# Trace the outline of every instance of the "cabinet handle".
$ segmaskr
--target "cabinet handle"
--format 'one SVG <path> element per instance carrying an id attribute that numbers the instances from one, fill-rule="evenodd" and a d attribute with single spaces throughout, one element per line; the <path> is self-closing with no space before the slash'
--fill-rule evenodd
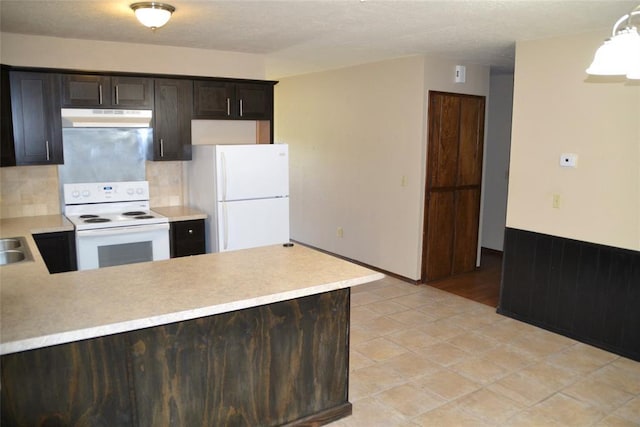
<path id="1" fill-rule="evenodd" d="M 240 117 L 244 116 L 243 115 L 243 101 L 244 100 L 240 99 Z"/>
<path id="2" fill-rule="evenodd" d="M 115 87 L 115 104 L 118 105 L 119 103 L 119 87 L 117 84 Z"/>
<path id="3" fill-rule="evenodd" d="M 99 84 L 99 104 L 102 105 L 103 103 L 103 99 L 102 84 Z"/>
<path id="4" fill-rule="evenodd" d="M 228 98 L 226 99 L 227 111 L 227 116 L 230 116 L 230 98 Z"/>
<path id="5" fill-rule="evenodd" d="M 164 139 L 160 138 L 160 157 L 164 157 L 164 149 L 163 145 L 164 146 L 163 140 Z"/>
<path id="6" fill-rule="evenodd" d="M 50 154 L 49 141 L 47 140 L 45 141 L 46 151 L 46 160 L 49 161 L 50 159 Z"/>

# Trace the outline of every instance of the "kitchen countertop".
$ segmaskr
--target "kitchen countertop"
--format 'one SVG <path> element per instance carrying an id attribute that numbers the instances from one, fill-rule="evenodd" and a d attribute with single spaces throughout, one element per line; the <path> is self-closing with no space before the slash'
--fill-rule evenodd
<path id="1" fill-rule="evenodd" d="M 72 230 L 72 226 L 63 216 L 30 217 L 0 220 L 0 237 L 25 236 L 35 261 L 0 266 L 0 355 L 70 342 L 232 311 L 354 286 L 381 279 L 384 275 L 298 244 L 289 248 L 278 245 L 243 250 L 73 272 L 49 274 L 32 237 L 32 233 Z"/>
<path id="2" fill-rule="evenodd" d="M 206 219 L 208 215 L 196 209 L 186 206 L 170 206 L 166 207 L 152 207 L 151 209 L 156 212 L 169 218 L 170 222 L 184 221 L 193 220 Z"/>

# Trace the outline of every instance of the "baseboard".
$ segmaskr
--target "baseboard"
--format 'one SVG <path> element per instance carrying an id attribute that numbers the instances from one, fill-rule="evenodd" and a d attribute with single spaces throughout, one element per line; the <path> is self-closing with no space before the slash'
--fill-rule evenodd
<path id="1" fill-rule="evenodd" d="M 501 256 L 503 255 L 503 251 L 485 247 L 481 247 L 481 252 L 484 253 L 492 254 Z"/>
<path id="2" fill-rule="evenodd" d="M 352 415 L 352 405 L 349 401 L 340 405 L 294 421 L 283 425 L 283 427 L 317 427 L 331 423 L 340 419 Z"/>
<path id="3" fill-rule="evenodd" d="M 359 261 L 354 259 L 349 258 L 314 246 L 295 240 L 290 240 L 293 242 L 327 254 L 361 266 L 382 273 L 386 275 L 411 284 L 418 285 L 422 284 L 421 280 L 416 280 L 405 277 L 379 268 Z"/>

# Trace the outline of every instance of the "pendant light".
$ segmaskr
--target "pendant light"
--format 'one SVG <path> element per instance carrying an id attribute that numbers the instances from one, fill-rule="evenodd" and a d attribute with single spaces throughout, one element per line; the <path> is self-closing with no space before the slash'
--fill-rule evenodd
<path id="1" fill-rule="evenodd" d="M 619 76 L 626 76 L 627 79 L 640 79 L 640 36 L 637 27 L 631 25 L 632 17 L 640 15 L 640 4 L 630 13 L 622 17 L 614 24 L 611 38 L 607 39 L 601 47 L 596 51 L 593 62 L 586 71 L 589 75 Z M 626 21 L 626 25 L 623 29 L 618 29 L 621 24 Z"/>
<path id="2" fill-rule="evenodd" d="M 155 2 L 140 2 L 129 5 L 134 12 L 139 22 L 153 30 L 161 27 L 167 23 L 175 9 L 174 7 L 168 4 Z"/>

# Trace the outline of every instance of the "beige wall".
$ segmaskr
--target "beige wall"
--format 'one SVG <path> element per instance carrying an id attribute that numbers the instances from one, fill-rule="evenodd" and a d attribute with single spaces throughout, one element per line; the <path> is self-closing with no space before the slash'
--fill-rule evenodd
<path id="1" fill-rule="evenodd" d="M 197 49 L 82 40 L 0 33 L 0 63 L 19 66 L 106 71 L 136 72 L 162 74 L 193 75 L 261 79 L 265 79 L 265 61 L 261 55 L 244 54 Z M 55 214 L 61 213 L 57 166 L 4 167 L 0 169 L 0 218 L 8 217 Z M 146 173 L 150 184 L 151 206 L 171 206 L 185 203 L 183 162 L 147 162 Z M 255 121 L 251 130 L 255 133 Z M 224 135 L 236 135 L 233 131 Z"/>
<path id="2" fill-rule="evenodd" d="M 487 135 L 485 143 L 485 156 L 483 200 L 482 247 L 503 251 L 503 245 L 507 202 L 509 158 L 511 135 L 511 123 L 513 100 L 513 73 L 492 73 L 491 78 L 490 100 L 487 104 L 488 115 L 492 119 L 488 122 Z"/>
<path id="3" fill-rule="evenodd" d="M 595 82 L 593 78 L 588 80 L 584 71 L 592 59 L 594 53 L 607 34 L 600 32 L 583 35 L 517 43 L 516 58 L 510 176 L 506 226 L 558 236 L 630 249 L 640 250 L 640 85 L 626 85 L 620 82 Z M 559 167 L 559 158 L 562 153 L 575 153 L 579 155 L 577 168 L 573 169 Z M 552 208 L 553 194 L 560 195 L 560 208 Z"/>
<path id="4" fill-rule="evenodd" d="M 419 279 L 420 273 L 426 153 L 426 97 L 429 89 L 477 94 L 488 94 L 489 68 L 467 66 L 468 84 L 462 85 L 453 83 L 454 62 L 433 58 L 411 57 L 401 59 L 282 79 L 276 87 L 275 141 L 290 144 L 291 168 L 291 230 L 292 238 L 412 279 Z M 337 227 L 343 228 L 343 237 L 337 236 Z"/>
<path id="5" fill-rule="evenodd" d="M 139 44 L 72 39 L 4 33 L 0 33 L 0 57 L 3 64 L 38 67 L 150 73 L 261 79 L 265 79 L 265 61 L 262 55 L 248 54 L 188 48 Z"/>

